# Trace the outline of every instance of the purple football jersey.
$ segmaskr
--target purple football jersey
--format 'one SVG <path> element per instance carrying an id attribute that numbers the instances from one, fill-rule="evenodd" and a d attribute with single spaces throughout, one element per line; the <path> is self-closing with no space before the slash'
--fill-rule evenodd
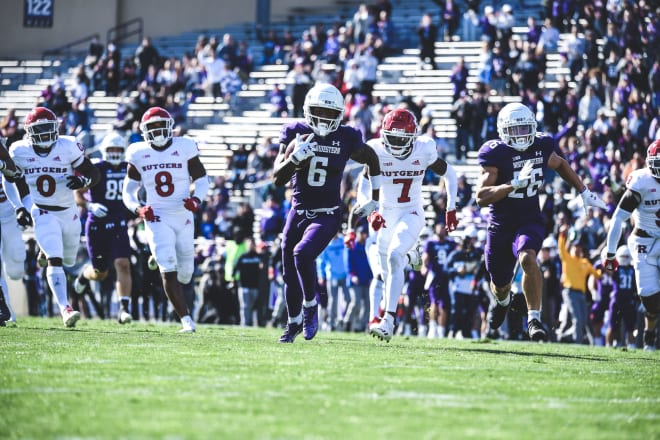
<path id="1" fill-rule="evenodd" d="M 345 166 L 353 152 L 365 147 L 361 134 L 358 130 L 350 127 L 340 126 L 337 130 L 324 137 L 316 135 L 312 141 L 318 143 L 314 148 L 315 155 L 310 161 L 308 166 L 296 172 L 291 180 L 293 190 L 292 197 L 292 208 L 297 209 L 308 209 L 329 208 L 341 205 L 341 197 L 340 188 Z M 284 126 L 281 132 L 279 142 L 287 145 L 296 138 L 296 134 L 304 135 L 312 133 L 312 129 L 304 122 L 296 122 Z"/>
<path id="2" fill-rule="evenodd" d="M 523 224 L 532 221 L 541 221 L 541 216 L 538 193 L 544 182 L 544 177 L 547 171 L 549 158 L 554 151 L 554 140 L 551 136 L 544 134 L 537 134 L 533 144 L 524 151 L 519 151 L 510 147 L 500 140 L 493 140 L 485 142 L 479 150 L 478 158 L 479 164 L 483 167 L 496 167 L 498 171 L 498 177 L 495 186 L 507 183 L 514 179 L 518 174 L 527 160 L 532 160 L 534 166 L 528 186 L 511 192 L 508 196 L 490 206 L 490 221 L 495 224 Z"/>
<path id="3" fill-rule="evenodd" d="M 88 190 L 87 197 L 88 201 L 102 204 L 108 208 L 108 215 L 102 218 L 97 218 L 93 216 L 91 212 L 88 212 L 88 221 L 101 222 L 115 222 L 127 219 L 127 209 L 123 203 L 122 198 L 122 189 L 123 181 L 127 171 L 127 165 L 124 161 L 116 168 L 107 162 L 103 161 L 94 161 L 95 166 L 99 169 L 100 174 L 100 178 L 99 182 Z"/>

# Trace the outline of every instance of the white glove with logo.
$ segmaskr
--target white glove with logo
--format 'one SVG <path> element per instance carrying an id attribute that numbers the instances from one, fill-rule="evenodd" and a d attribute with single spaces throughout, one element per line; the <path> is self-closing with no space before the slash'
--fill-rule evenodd
<path id="1" fill-rule="evenodd" d="M 598 197 L 588 189 L 585 187 L 584 191 L 579 195 L 581 196 L 585 213 L 587 212 L 589 206 L 599 208 L 604 210 L 608 208 L 605 202 Z"/>
<path id="2" fill-rule="evenodd" d="M 108 212 L 108 208 L 102 204 L 93 202 L 91 202 L 87 204 L 87 208 L 95 217 L 100 218 L 104 217 L 106 216 Z"/>
<path id="3" fill-rule="evenodd" d="M 524 164 L 518 175 L 510 182 L 511 186 L 516 190 L 526 187 L 529 183 L 531 176 L 531 172 L 533 168 L 533 164 L 531 160 L 527 160 Z"/>
<path id="4" fill-rule="evenodd" d="M 317 143 L 312 141 L 314 137 L 314 134 L 312 134 L 304 140 L 301 139 L 301 135 L 297 133 L 296 138 L 296 146 L 291 155 L 291 161 L 297 166 L 302 162 L 314 156 L 315 154 L 313 148 Z"/>
<path id="5" fill-rule="evenodd" d="M 363 217 L 370 214 L 378 208 L 378 201 L 370 200 L 361 206 L 359 205 L 356 206 L 353 211 L 353 214 L 359 217 Z"/>

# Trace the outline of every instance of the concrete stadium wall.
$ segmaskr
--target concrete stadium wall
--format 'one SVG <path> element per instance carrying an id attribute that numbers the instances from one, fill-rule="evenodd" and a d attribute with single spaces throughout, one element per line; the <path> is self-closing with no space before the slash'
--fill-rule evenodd
<path id="1" fill-rule="evenodd" d="M 13 7 L 5 7 L 0 15 L 0 29 L 4 30 L 0 46 L 0 58 L 31 58 L 40 57 L 43 51 L 61 46 L 95 33 L 99 33 L 103 43 L 108 29 L 133 18 L 142 17 L 144 21 L 144 35 L 155 37 L 205 29 L 217 29 L 229 24 L 254 21 L 256 17 L 258 0 L 54 0 L 53 28 L 23 28 L 23 0 L 2 0 L 7 3 L 11 2 Z M 308 10 L 318 7 L 326 9 L 333 3 L 327 0 L 270 0 L 271 18 L 284 19 L 291 8 L 302 7 Z"/>

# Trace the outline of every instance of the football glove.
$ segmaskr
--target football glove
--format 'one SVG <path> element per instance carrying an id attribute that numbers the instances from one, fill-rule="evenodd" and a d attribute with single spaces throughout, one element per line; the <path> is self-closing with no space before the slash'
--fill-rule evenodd
<path id="1" fill-rule="evenodd" d="M 298 133 L 296 136 L 296 146 L 293 151 L 291 155 L 291 160 L 297 167 L 302 162 L 314 156 L 315 154 L 312 147 L 316 146 L 316 142 L 311 142 L 314 137 L 314 134 L 312 134 L 304 140 L 301 139 L 301 135 Z"/>
<path id="2" fill-rule="evenodd" d="M 28 227 L 33 225 L 33 221 L 31 216 L 28 210 L 24 207 L 19 207 L 21 208 L 16 209 L 15 214 L 16 212 L 16 220 L 19 225 L 24 228 Z"/>
<path id="3" fill-rule="evenodd" d="M 580 192 L 581 199 L 582 197 L 583 207 L 586 213 L 589 207 L 590 206 L 606 210 L 607 206 L 603 200 L 602 200 L 588 189 L 585 187 L 584 191 Z"/>
<path id="4" fill-rule="evenodd" d="M 186 209 L 194 213 L 196 213 L 199 209 L 201 205 L 201 202 L 199 198 L 193 196 L 189 198 L 183 199 L 185 209 Z"/>
<path id="5" fill-rule="evenodd" d="M 344 237 L 344 241 L 345 247 L 352 250 L 355 246 L 356 239 L 356 235 L 355 231 L 351 231 L 353 230 L 347 232 L 346 236 Z"/>
<path id="6" fill-rule="evenodd" d="M 0 159 L 0 172 L 6 177 L 12 179 L 17 179 L 23 176 L 23 172 L 19 167 L 15 165 L 11 168 L 8 165 L 6 161 Z"/>
<path id="7" fill-rule="evenodd" d="M 616 258 L 614 254 L 607 254 L 605 261 L 603 266 L 606 271 L 612 271 L 610 272 L 616 271 L 619 266 L 618 260 Z"/>
<path id="8" fill-rule="evenodd" d="M 359 217 L 363 217 L 368 215 L 378 208 L 378 202 L 373 200 L 370 200 L 361 206 L 359 205 L 354 208 L 353 213 L 355 215 Z"/>
<path id="9" fill-rule="evenodd" d="M 108 208 L 102 204 L 93 202 L 91 202 L 87 204 L 87 209 L 91 212 L 94 217 L 101 218 L 106 216 L 108 212 Z"/>
<path id="10" fill-rule="evenodd" d="M 450 232 L 455 231 L 459 223 L 456 217 L 456 210 L 451 210 L 446 212 L 446 224 L 445 229 L 446 227 L 447 232 Z"/>
<path id="11" fill-rule="evenodd" d="M 143 218 L 148 221 L 152 222 L 155 221 L 155 216 L 153 210 L 151 206 L 142 206 L 138 208 L 136 212 L 139 217 Z"/>
<path id="12" fill-rule="evenodd" d="M 91 179 L 87 177 L 75 175 L 71 175 L 66 177 L 67 181 L 66 185 L 69 189 L 73 190 L 85 188 L 90 185 Z"/>
<path id="13" fill-rule="evenodd" d="M 386 223 L 384 218 L 383 218 L 381 214 L 376 211 L 372 211 L 370 215 L 366 218 L 372 227 L 374 231 L 378 231 L 382 228 L 386 227 Z"/>
<path id="14" fill-rule="evenodd" d="M 533 164 L 531 160 L 527 160 L 518 174 L 510 183 L 514 190 L 517 190 L 521 188 L 525 188 L 529 183 L 531 176 L 531 172 L 533 168 Z"/>

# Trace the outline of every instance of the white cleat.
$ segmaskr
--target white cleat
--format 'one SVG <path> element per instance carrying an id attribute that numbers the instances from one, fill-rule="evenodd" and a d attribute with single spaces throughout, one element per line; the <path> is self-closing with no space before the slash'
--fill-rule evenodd
<path id="1" fill-rule="evenodd" d="M 390 315 L 386 314 L 379 324 L 375 326 L 370 328 L 370 333 L 371 335 L 387 342 L 389 342 L 392 338 L 393 333 L 394 329 L 394 318 Z"/>
<path id="2" fill-rule="evenodd" d="M 130 324 L 132 321 L 132 315 L 124 310 L 120 310 L 118 318 L 118 322 L 121 324 Z"/>
<path id="3" fill-rule="evenodd" d="M 71 306 L 67 306 L 62 312 L 63 321 L 65 326 L 72 329 L 80 318 L 80 312 L 73 310 Z"/>
<path id="4" fill-rule="evenodd" d="M 407 255 L 409 262 L 413 269 L 414 270 L 419 270 L 422 264 L 422 261 L 421 254 L 418 247 L 416 245 L 415 247 L 409 251 L 408 251 Z"/>

